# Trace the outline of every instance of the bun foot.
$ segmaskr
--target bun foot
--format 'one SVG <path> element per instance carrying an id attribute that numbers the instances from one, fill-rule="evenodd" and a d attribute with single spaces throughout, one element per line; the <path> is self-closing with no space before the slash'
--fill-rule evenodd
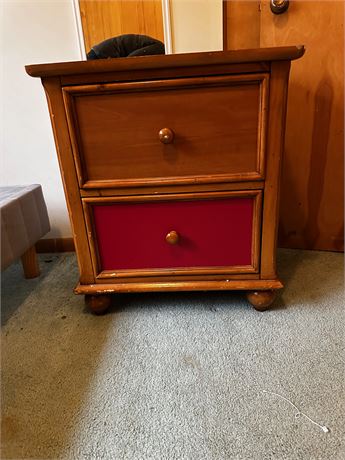
<path id="1" fill-rule="evenodd" d="M 85 295 L 85 302 L 87 306 L 94 314 L 99 315 L 103 314 L 109 307 L 111 303 L 111 296 L 109 295 Z"/>
<path id="2" fill-rule="evenodd" d="M 268 309 L 274 301 L 276 297 L 276 291 L 272 290 L 267 290 L 265 291 L 248 291 L 246 294 L 247 300 L 251 303 L 255 310 L 260 311 L 264 311 Z"/>

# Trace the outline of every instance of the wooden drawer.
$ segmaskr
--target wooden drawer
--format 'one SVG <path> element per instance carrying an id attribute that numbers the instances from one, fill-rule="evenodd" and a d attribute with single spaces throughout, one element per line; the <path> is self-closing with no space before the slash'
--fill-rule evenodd
<path id="1" fill-rule="evenodd" d="M 127 185 L 135 185 L 238 181 L 262 179 L 264 168 L 265 119 L 267 99 L 267 86 L 268 76 L 264 74 L 198 78 L 66 87 L 63 90 L 69 128 L 80 186 L 87 188 L 113 187 Z M 164 128 L 171 130 L 173 137 L 167 145 L 159 139 L 159 131 Z"/>
<path id="2" fill-rule="evenodd" d="M 222 192 L 157 196 L 104 198 L 87 198 L 83 200 L 87 220 L 88 232 L 92 247 L 95 275 L 99 278 L 112 278 L 132 276 L 142 276 L 209 273 L 256 273 L 258 269 L 261 199 L 261 190 L 243 192 Z"/>

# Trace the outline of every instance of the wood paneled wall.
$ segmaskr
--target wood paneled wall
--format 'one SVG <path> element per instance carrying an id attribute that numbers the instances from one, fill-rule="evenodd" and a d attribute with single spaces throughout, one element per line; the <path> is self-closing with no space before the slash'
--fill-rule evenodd
<path id="1" fill-rule="evenodd" d="M 79 0 L 80 9 L 86 52 L 90 50 L 92 46 L 108 38 L 123 34 L 131 33 L 148 35 L 164 42 L 163 21 L 161 0 Z"/>
<path id="2" fill-rule="evenodd" d="M 282 181 L 279 244 L 284 247 L 344 251 L 344 245 L 344 32 L 343 28 L 344 8 L 344 1 L 291 1 L 289 10 L 281 15 L 273 15 L 270 9 L 269 0 L 261 0 L 257 9 L 258 1 L 254 0 L 234 1 L 226 1 L 224 8 L 227 34 L 226 42 L 228 49 L 252 47 L 257 39 L 259 29 L 259 45 L 263 47 L 304 44 L 307 50 L 303 58 L 292 63 L 290 80 L 283 175 Z"/>
<path id="3" fill-rule="evenodd" d="M 260 47 L 260 18 L 259 14 L 260 4 L 260 0 L 233 0 L 229 1 L 224 1 L 224 5 L 223 12 L 224 16 L 223 20 L 224 30 L 224 42 L 226 49 L 237 49 L 256 48 Z"/>

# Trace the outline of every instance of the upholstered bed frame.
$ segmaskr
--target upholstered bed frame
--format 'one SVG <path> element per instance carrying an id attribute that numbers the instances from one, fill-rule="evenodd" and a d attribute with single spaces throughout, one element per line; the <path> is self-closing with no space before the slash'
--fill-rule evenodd
<path id="1" fill-rule="evenodd" d="M 32 278 L 39 275 L 39 269 L 36 256 L 35 243 L 47 233 L 50 229 L 50 225 L 46 205 L 43 196 L 41 185 L 29 185 L 27 186 L 18 186 L 0 187 L 1 238 L 1 270 L 5 269 L 13 262 L 20 258 L 22 259 L 24 273 L 26 278 Z"/>

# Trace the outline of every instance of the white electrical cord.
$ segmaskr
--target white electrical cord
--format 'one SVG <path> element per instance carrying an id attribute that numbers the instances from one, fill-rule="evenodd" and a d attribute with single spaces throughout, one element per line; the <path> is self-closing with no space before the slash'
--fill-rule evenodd
<path id="1" fill-rule="evenodd" d="M 262 390 L 263 393 L 272 394 L 281 398 L 286 401 L 296 409 L 297 411 L 295 415 L 295 418 L 297 418 L 301 416 L 301 415 L 305 417 L 311 422 L 316 425 L 320 428 L 322 429 L 322 431 L 326 433 L 330 431 L 326 426 L 318 424 L 318 423 L 313 420 L 305 414 L 299 410 L 297 406 L 294 404 L 288 399 L 281 395 L 277 393 L 265 390 Z"/>

